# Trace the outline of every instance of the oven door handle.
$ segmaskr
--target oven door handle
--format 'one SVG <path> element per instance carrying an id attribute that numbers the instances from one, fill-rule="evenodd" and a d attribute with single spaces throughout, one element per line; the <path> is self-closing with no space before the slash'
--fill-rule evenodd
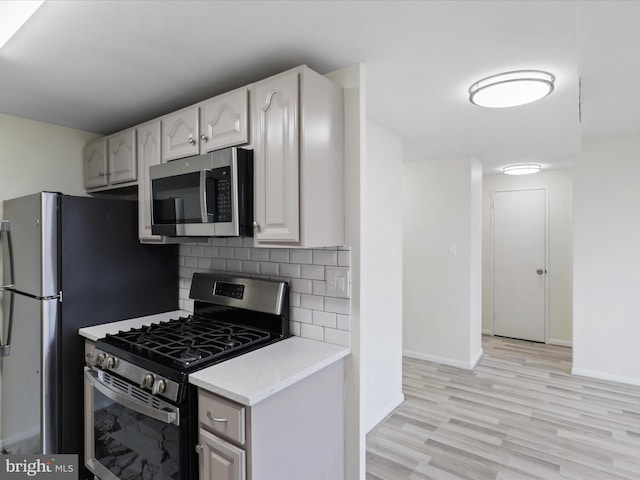
<path id="1" fill-rule="evenodd" d="M 113 401 L 131 409 L 144 415 L 155 419 L 167 424 L 179 424 L 179 409 L 173 412 L 168 412 L 154 408 L 150 406 L 127 397 L 114 391 L 105 385 L 96 378 L 95 373 L 88 369 L 85 369 L 85 378 L 94 387 L 104 395 Z"/>

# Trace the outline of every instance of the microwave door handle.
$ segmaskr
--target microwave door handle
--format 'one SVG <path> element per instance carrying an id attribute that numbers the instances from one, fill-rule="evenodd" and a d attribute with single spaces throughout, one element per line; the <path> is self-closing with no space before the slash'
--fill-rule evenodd
<path id="1" fill-rule="evenodd" d="M 213 212 L 209 212 L 207 206 L 207 195 L 210 193 L 215 196 L 215 191 L 213 192 L 207 192 L 207 179 L 212 177 L 212 169 L 205 169 L 200 172 L 200 183 L 201 205 L 201 219 L 202 223 L 209 223 L 209 217 L 215 215 L 215 209 Z"/>

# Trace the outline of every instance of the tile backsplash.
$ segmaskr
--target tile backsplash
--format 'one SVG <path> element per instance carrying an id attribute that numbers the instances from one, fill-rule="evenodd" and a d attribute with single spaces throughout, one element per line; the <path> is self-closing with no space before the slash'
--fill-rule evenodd
<path id="1" fill-rule="evenodd" d="M 326 266 L 351 267 L 351 252 L 349 247 L 338 247 L 319 249 L 283 249 L 257 248 L 253 247 L 253 238 L 232 238 L 209 238 L 206 243 L 181 244 L 179 261 L 180 289 L 179 296 L 181 309 L 193 312 L 193 301 L 188 298 L 193 272 L 214 272 L 244 277 L 261 278 L 290 282 L 290 316 L 291 334 L 350 347 L 351 331 L 351 298 L 340 298 L 327 294 Z"/>

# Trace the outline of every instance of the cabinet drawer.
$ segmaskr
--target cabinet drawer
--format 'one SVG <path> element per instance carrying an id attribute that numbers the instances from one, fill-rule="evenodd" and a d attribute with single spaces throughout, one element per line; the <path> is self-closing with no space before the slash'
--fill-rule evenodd
<path id="1" fill-rule="evenodd" d="M 237 443 L 240 445 L 245 445 L 245 407 L 226 400 L 220 397 L 205 391 L 199 389 L 198 400 L 198 417 L 200 425 L 204 428 Z"/>

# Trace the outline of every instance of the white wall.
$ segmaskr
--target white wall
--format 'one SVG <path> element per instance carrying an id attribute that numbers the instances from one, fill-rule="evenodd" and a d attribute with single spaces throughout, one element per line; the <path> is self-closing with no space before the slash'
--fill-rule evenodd
<path id="1" fill-rule="evenodd" d="M 481 356 L 481 237 L 482 167 L 476 159 L 460 158 L 428 162 L 411 162 L 403 165 L 403 280 L 404 292 L 403 315 L 404 319 L 403 342 L 405 355 L 471 369 Z"/>
<path id="2" fill-rule="evenodd" d="M 522 176 L 494 175 L 484 176 L 483 211 L 483 276 L 482 287 L 483 301 L 482 328 L 485 333 L 492 333 L 493 305 L 493 298 L 491 208 L 492 193 L 498 190 L 519 189 L 546 187 L 549 193 L 549 268 L 548 272 L 549 292 L 549 343 L 568 346 L 572 345 L 573 301 L 573 230 L 572 209 L 573 175 L 571 170 L 557 170 Z"/>
<path id="3" fill-rule="evenodd" d="M 362 190 L 362 235 L 361 239 L 362 259 L 361 281 L 362 303 L 362 338 L 364 385 L 363 398 L 365 432 L 368 432 L 403 402 L 402 380 L 402 218 L 398 202 L 392 201 L 402 197 L 402 140 L 400 136 L 368 120 L 366 127 L 366 162 L 364 166 Z"/>
<path id="4" fill-rule="evenodd" d="M 0 114 L 0 218 L 2 210 L 1 202 L 7 199 L 45 190 L 80 195 L 84 194 L 82 162 L 82 152 L 84 144 L 99 137 L 99 135 L 15 117 Z"/>
<path id="5" fill-rule="evenodd" d="M 574 300 L 573 373 L 640 385 L 640 133 L 590 139 L 584 142 L 582 152 L 574 162 Z"/>

